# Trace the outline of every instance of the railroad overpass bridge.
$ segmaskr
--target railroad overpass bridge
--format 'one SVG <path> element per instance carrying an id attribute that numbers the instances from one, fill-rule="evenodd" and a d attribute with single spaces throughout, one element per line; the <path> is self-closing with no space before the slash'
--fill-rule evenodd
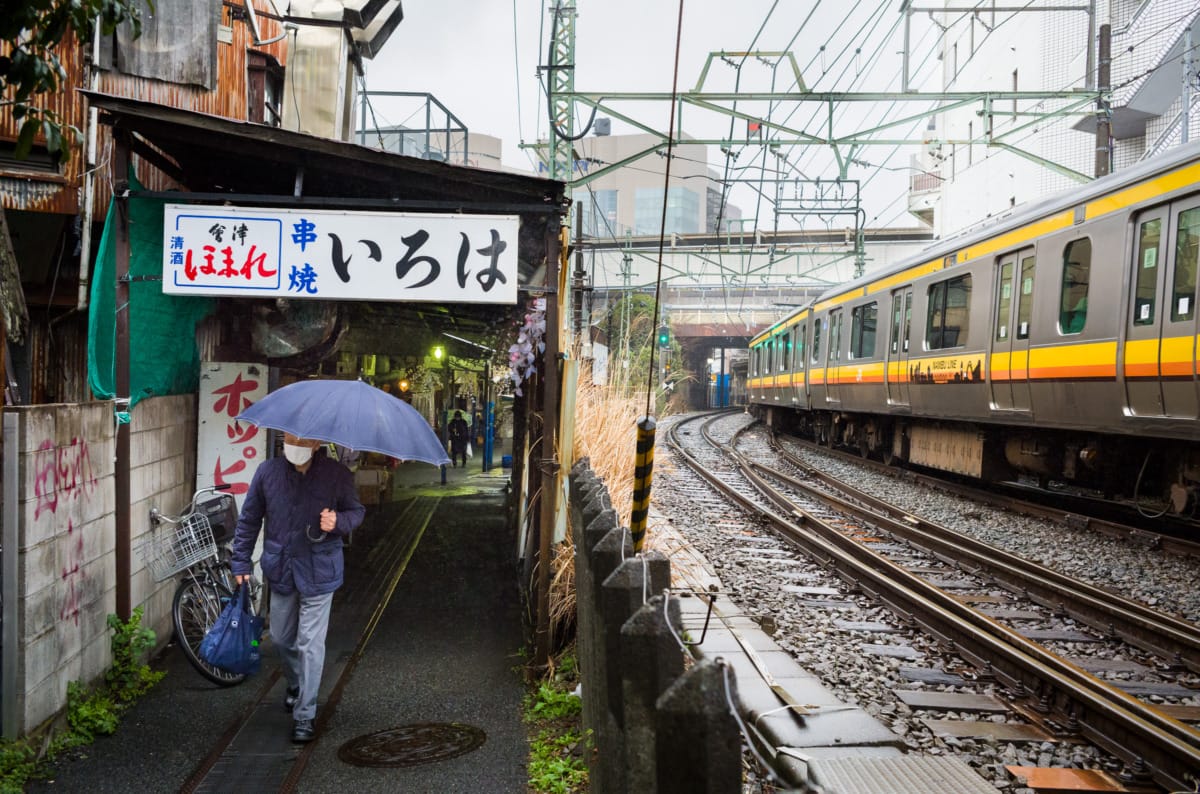
<path id="1" fill-rule="evenodd" d="M 689 406 L 707 406 L 710 376 L 730 373 L 755 335 L 832 286 L 886 266 L 918 252 L 933 240 L 931 233 L 922 229 L 880 229 L 864 233 L 865 257 L 856 256 L 849 230 L 714 235 L 670 235 L 663 243 L 660 263 L 658 236 L 584 240 L 578 247 L 577 270 L 581 265 L 590 289 L 587 313 L 594 328 L 620 299 L 634 292 L 653 293 L 661 275 L 659 322 L 665 323 L 682 348 L 683 362 L 672 362 L 672 373 L 694 376 L 686 380 Z"/>

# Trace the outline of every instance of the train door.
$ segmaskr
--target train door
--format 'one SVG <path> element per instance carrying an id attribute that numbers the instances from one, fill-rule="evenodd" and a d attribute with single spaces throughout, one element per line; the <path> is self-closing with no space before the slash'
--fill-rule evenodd
<path id="1" fill-rule="evenodd" d="M 840 403 L 840 357 L 841 346 L 843 311 L 839 309 L 830 312 L 829 323 L 828 352 L 826 366 L 826 397 L 828 403 Z"/>
<path id="2" fill-rule="evenodd" d="M 885 376 L 889 404 L 909 406 L 909 380 L 908 365 L 912 307 L 912 287 L 906 287 L 892 292 L 891 302 L 891 322 Z"/>
<path id="3" fill-rule="evenodd" d="M 1195 417 L 1197 413 L 1196 371 L 1196 310 L 1197 237 L 1200 233 L 1200 202 L 1193 201 L 1188 205 L 1161 208 L 1139 215 L 1136 222 L 1130 284 L 1130 301 L 1122 363 L 1128 410 L 1135 416 Z"/>
<path id="4" fill-rule="evenodd" d="M 1029 411 L 1031 406 L 1028 373 L 1029 341 L 1033 301 L 1035 258 L 1032 248 L 1001 258 L 997 276 L 996 320 L 993 337 L 989 371 L 993 407 L 998 410 Z"/>
<path id="5" fill-rule="evenodd" d="M 794 356 L 795 364 L 793 372 L 797 373 L 793 380 L 794 386 L 792 393 L 792 404 L 807 407 L 808 403 L 807 396 L 807 382 L 806 363 L 807 350 L 806 346 L 807 320 L 797 326 Z"/>

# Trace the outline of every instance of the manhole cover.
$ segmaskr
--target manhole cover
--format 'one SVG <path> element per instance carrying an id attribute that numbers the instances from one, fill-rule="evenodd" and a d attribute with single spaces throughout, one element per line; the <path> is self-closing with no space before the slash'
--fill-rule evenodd
<path id="1" fill-rule="evenodd" d="M 458 723 L 424 723 L 396 727 L 358 737 L 343 744 L 338 751 L 338 757 L 344 762 L 363 767 L 402 767 L 446 760 L 472 751 L 483 745 L 487 734 L 475 727 Z"/>

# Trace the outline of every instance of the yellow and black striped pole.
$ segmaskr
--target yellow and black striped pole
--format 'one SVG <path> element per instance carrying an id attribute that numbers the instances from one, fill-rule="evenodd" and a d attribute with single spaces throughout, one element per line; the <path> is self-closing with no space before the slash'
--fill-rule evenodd
<path id="1" fill-rule="evenodd" d="M 637 441 L 630 527 L 634 551 L 640 553 L 644 545 L 651 491 L 656 427 L 656 422 L 653 417 L 645 416 L 637 421 Z"/>

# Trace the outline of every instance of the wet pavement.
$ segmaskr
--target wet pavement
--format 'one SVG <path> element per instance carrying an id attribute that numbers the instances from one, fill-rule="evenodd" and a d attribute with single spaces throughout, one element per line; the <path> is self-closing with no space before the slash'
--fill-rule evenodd
<path id="1" fill-rule="evenodd" d="M 153 664 L 168 676 L 125 715 L 117 733 L 83 749 L 78 757 L 57 763 L 50 780 L 31 784 L 26 791 L 155 792 L 297 791 L 302 792 L 525 792 L 527 743 L 521 716 L 523 635 L 517 578 L 516 539 L 506 520 L 508 471 L 497 468 L 482 474 L 477 459 L 466 469 L 448 469 L 444 485 L 436 468 L 412 463 L 398 469 L 391 501 L 371 508 L 346 553 L 348 579 L 334 599 L 317 723 L 318 739 L 307 746 L 290 743 L 291 715 L 282 708 L 284 685 L 269 646 L 262 672 L 237 687 L 219 688 L 196 674 L 173 644 Z M 450 759 L 397 767 L 360 767 L 339 759 L 338 748 L 356 737 L 396 728 L 430 723 L 468 726 L 484 733 L 483 745 Z M 373 754 L 387 759 L 395 747 L 376 743 Z"/>

